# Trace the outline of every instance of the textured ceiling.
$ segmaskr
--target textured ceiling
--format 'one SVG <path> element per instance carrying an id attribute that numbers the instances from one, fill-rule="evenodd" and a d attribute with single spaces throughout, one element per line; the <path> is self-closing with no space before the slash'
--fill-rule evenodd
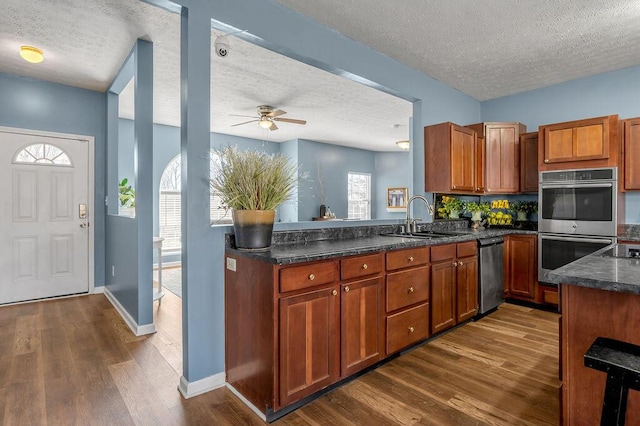
<path id="1" fill-rule="evenodd" d="M 486 100 L 587 76 L 640 64 L 640 0 L 538 0 L 534 1 L 512 0 L 430 0 L 379 1 L 363 0 L 274 0 L 380 52 L 462 91 L 480 100 Z"/>
<path id="2" fill-rule="evenodd" d="M 394 141 L 408 138 L 408 126 L 412 111 L 411 103 L 287 58 L 229 35 L 230 53 L 225 59 L 212 54 L 212 78 L 211 84 L 212 106 L 211 129 L 216 132 L 278 142 L 299 138 L 382 151 L 398 151 Z M 179 82 L 179 51 L 180 21 L 179 16 L 139 1 L 129 0 L 2 0 L 4 14 L 0 14 L 0 71 L 98 91 L 107 90 L 137 37 L 154 42 L 154 122 L 176 126 L 180 125 Z M 279 122 L 277 131 L 264 130 L 256 122 L 234 128 L 230 125 L 250 120 L 228 114 L 255 115 L 257 105 L 268 104 L 288 112 L 283 118 L 297 118 L 307 120 L 307 126 Z M 45 61 L 37 66 L 26 63 L 17 55 L 21 44 L 32 44 L 45 50 Z M 132 118 L 133 111 L 129 106 L 121 115 Z M 131 99 L 125 99 L 122 105 L 132 105 Z M 123 97 L 129 98 L 132 92 L 125 90 Z M 212 32 L 212 46 L 217 35 Z"/>

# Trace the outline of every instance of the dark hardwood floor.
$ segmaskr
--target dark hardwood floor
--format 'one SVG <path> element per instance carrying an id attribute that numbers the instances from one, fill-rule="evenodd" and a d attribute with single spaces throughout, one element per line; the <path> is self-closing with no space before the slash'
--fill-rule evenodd
<path id="1" fill-rule="evenodd" d="M 134 337 L 103 294 L 0 307 L 0 425 L 259 425 L 264 423 L 226 389 L 222 388 L 188 400 L 182 399 L 177 389 L 181 368 L 181 300 L 168 292 L 159 308 L 155 302 L 157 333 L 147 337 Z M 396 425 L 430 424 L 449 425 L 553 425 L 558 424 L 558 335 L 556 314 L 505 303 L 497 312 L 475 323 L 469 323 L 400 357 L 328 394 L 277 421 L 275 425 Z"/>

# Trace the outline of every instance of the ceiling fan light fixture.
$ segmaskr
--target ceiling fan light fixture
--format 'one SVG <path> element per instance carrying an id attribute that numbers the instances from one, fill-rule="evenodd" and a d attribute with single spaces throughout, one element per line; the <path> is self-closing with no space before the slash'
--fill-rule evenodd
<path id="1" fill-rule="evenodd" d="M 408 140 L 403 140 L 395 142 L 398 147 L 403 150 L 409 150 L 410 146 L 410 141 Z"/>
<path id="2" fill-rule="evenodd" d="M 271 127 L 273 122 L 266 117 L 262 117 L 259 122 L 259 124 L 262 128 L 267 129 Z"/>
<path id="3" fill-rule="evenodd" d="M 42 50 L 36 47 L 23 45 L 20 49 L 20 56 L 26 61 L 30 63 L 39 63 L 44 61 L 44 55 Z"/>

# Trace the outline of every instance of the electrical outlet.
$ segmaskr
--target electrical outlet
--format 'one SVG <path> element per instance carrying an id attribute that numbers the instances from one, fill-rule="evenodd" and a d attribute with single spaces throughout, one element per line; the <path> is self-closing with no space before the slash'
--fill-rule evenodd
<path id="1" fill-rule="evenodd" d="M 112 274 L 112 277 L 115 277 L 115 266 L 112 265 L 112 272 L 111 270 Z"/>
<path id="2" fill-rule="evenodd" d="M 228 257 L 227 260 L 227 265 L 226 265 L 228 270 L 236 272 L 236 259 Z"/>

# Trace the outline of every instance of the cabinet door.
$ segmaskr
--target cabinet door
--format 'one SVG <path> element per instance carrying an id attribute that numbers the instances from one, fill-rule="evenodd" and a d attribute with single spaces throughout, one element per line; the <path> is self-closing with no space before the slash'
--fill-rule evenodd
<path id="1" fill-rule="evenodd" d="M 478 260 L 477 256 L 473 256 L 459 259 L 456 269 L 456 285 L 457 307 L 457 323 L 462 322 L 476 315 L 478 310 Z"/>
<path id="2" fill-rule="evenodd" d="M 519 180 L 520 170 L 519 135 L 519 124 L 506 124 L 485 125 L 485 192 L 490 193 L 518 193 L 520 184 Z"/>
<path id="3" fill-rule="evenodd" d="M 474 192 L 476 188 L 476 132 L 470 129 L 452 124 L 451 127 L 451 189 L 454 191 L 465 191 Z"/>
<path id="4" fill-rule="evenodd" d="M 625 178 L 624 187 L 628 190 L 636 190 L 640 189 L 640 118 L 635 118 L 624 121 L 624 152 Z"/>
<path id="5" fill-rule="evenodd" d="M 432 334 L 445 330 L 455 325 L 456 316 L 455 309 L 455 277 L 456 270 L 455 261 L 447 261 L 431 265 L 431 330 Z"/>
<path id="6" fill-rule="evenodd" d="M 524 133 L 520 137 L 520 159 L 520 192 L 537 192 L 538 190 L 539 177 L 538 168 L 538 132 Z"/>
<path id="7" fill-rule="evenodd" d="M 528 299 L 534 299 L 536 295 L 537 273 L 537 237 L 534 235 L 511 235 L 508 242 L 509 266 L 508 270 L 509 276 L 509 294 L 513 297 Z"/>
<path id="8" fill-rule="evenodd" d="M 334 287 L 323 289 L 280 299 L 279 313 L 280 355 L 279 387 L 280 391 L 280 406 L 287 405 L 300 399 L 335 382 L 339 377 L 339 321 L 338 290 Z"/>
<path id="9" fill-rule="evenodd" d="M 341 373 L 344 378 L 376 362 L 381 359 L 381 353 L 383 349 L 384 317 L 382 310 L 383 280 L 382 276 L 341 285 Z"/>
<path id="10" fill-rule="evenodd" d="M 591 167 L 606 166 L 613 162 L 612 166 L 616 165 L 617 157 L 618 121 L 616 116 L 608 116 L 542 126 L 540 126 L 540 134 L 542 141 L 542 148 L 539 152 L 543 154 L 541 164 L 568 163 L 579 161 L 602 160 L 586 165 L 580 165 L 580 167 Z"/>

